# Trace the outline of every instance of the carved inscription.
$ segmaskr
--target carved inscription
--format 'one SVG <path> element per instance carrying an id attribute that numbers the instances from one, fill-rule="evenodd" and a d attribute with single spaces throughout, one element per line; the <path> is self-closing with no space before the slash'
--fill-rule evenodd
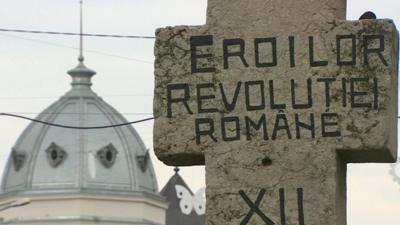
<path id="1" fill-rule="evenodd" d="M 207 24 L 203 26 L 179 26 L 162 28 L 156 31 L 155 53 L 154 126 L 154 149 L 158 158 L 168 165 L 206 165 L 207 201 L 207 224 L 230 225 L 264 224 L 269 225 L 329 225 L 346 224 L 346 163 L 395 162 L 397 151 L 398 58 L 398 33 L 393 21 L 385 19 L 353 21 L 345 21 L 345 0 L 270 0 L 233 0 L 229 1 L 209 0 Z"/>
<path id="2" fill-rule="evenodd" d="M 316 77 L 311 74 L 304 74 L 303 78 L 295 78 L 284 81 L 269 78 L 269 74 L 265 71 L 265 79 L 260 79 L 237 81 L 232 91 L 232 83 L 199 83 L 195 85 L 187 83 L 171 83 L 166 86 L 167 100 L 167 118 L 174 118 L 174 110 L 183 108 L 187 114 L 195 114 L 199 117 L 193 121 L 196 140 L 196 144 L 201 145 L 203 138 L 215 142 L 229 142 L 243 139 L 252 140 L 255 132 L 259 132 L 263 140 L 275 140 L 279 137 L 289 139 L 340 137 L 342 133 L 338 122 L 341 115 L 337 111 L 346 111 L 359 108 L 369 110 L 379 110 L 379 94 L 380 80 L 376 77 L 369 77 L 364 74 L 348 74 Z M 286 39 L 288 46 L 289 61 L 278 61 L 277 52 L 284 51 L 277 49 L 277 42 L 282 41 L 274 37 L 254 38 L 250 48 L 246 48 L 250 44 L 239 38 L 225 39 L 222 42 L 223 70 L 230 70 L 230 61 L 235 60 L 240 62 L 243 68 L 269 68 L 279 66 L 297 67 L 296 57 L 295 36 L 290 36 Z M 309 67 L 325 67 L 332 63 L 338 66 L 353 66 L 360 62 L 365 67 L 370 67 L 370 57 L 374 56 L 383 67 L 389 66 L 383 54 L 385 50 L 385 35 L 377 34 L 363 35 L 359 37 L 353 34 L 345 35 L 336 35 L 336 60 L 332 62 L 327 60 L 317 59 L 315 49 L 315 40 L 313 36 L 308 37 L 308 59 Z M 217 71 L 213 63 L 214 56 L 211 49 L 215 43 L 212 35 L 190 37 L 191 76 L 199 76 Z M 237 102 L 244 102 L 247 114 L 235 115 L 235 110 L 239 107 Z M 219 119 L 202 116 L 202 114 L 218 113 L 228 112 L 229 116 L 222 115 Z M 249 49 L 254 52 L 254 63 L 252 66 L 244 53 Z M 362 50 L 361 59 L 357 61 L 357 48 Z M 289 97 L 284 100 L 276 98 L 284 93 Z M 315 97 L 324 94 L 323 102 L 317 101 Z M 319 108 L 326 107 L 324 111 L 314 111 L 315 107 Z M 194 99 L 197 105 L 189 106 Z M 297 95 L 305 92 L 307 97 Z M 268 52 L 262 47 L 268 45 Z M 290 85 L 281 85 L 286 81 Z M 256 116 L 250 112 L 259 112 Z M 317 132 L 316 127 L 321 127 Z M 360 40 L 357 45 L 356 39 Z M 269 59 L 264 58 L 269 55 Z"/>
<path id="3" fill-rule="evenodd" d="M 268 225 L 274 225 L 276 224 L 272 219 L 268 217 L 266 213 L 261 210 L 260 207 L 261 203 L 266 192 L 266 189 L 261 189 L 255 201 L 253 203 L 243 190 L 240 190 L 239 193 L 244 201 L 248 206 L 250 210 L 240 223 L 240 225 L 247 225 L 254 214 L 256 214 Z M 304 225 L 304 218 L 303 195 L 303 189 L 298 187 L 297 192 L 297 197 L 298 217 L 298 221 L 299 225 Z M 279 193 L 280 219 L 281 225 L 286 225 L 285 198 L 285 192 L 284 188 L 280 188 Z"/>

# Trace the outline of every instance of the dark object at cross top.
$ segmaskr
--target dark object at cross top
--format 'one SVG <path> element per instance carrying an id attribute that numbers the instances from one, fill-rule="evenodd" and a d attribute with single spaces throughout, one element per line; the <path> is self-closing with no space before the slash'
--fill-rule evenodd
<path id="1" fill-rule="evenodd" d="M 377 18 L 374 12 L 370 11 L 368 11 L 364 13 L 360 16 L 359 20 L 372 19 L 377 19 Z"/>

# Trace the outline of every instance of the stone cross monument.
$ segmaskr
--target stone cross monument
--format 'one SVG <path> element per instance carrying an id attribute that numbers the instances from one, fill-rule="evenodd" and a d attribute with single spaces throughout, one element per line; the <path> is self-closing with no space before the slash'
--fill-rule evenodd
<path id="1" fill-rule="evenodd" d="M 155 47 L 154 146 L 158 158 L 168 165 L 185 166 L 206 164 L 207 206 L 207 225 L 244 225 L 248 224 L 285 225 L 346 225 L 346 163 L 394 162 L 397 154 L 397 108 L 398 34 L 392 20 L 345 21 L 346 0 L 208 0 L 207 23 L 203 26 L 181 26 L 158 29 Z"/>

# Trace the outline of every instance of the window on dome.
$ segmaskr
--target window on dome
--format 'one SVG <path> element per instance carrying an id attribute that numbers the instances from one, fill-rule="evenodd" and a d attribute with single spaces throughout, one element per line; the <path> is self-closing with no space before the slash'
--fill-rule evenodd
<path id="1" fill-rule="evenodd" d="M 107 151 L 106 154 L 106 160 L 108 161 L 112 161 L 112 160 L 114 156 L 113 157 L 113 152 L 111 151 Z"/>
<path id="2" fill-rule="evenodd" d="M 19 152 L 15 149 L 13 149 L 11 153 L 11 158 L 12 156 L 15 171 L 17 171 L 17 172 L 21 169 L 25 162 L 26 158 L 26 153 L 22 152 Z"/>
<path id="3" fill-rule="evenodd" d="M 143 171 L 141 172 L 145 172 L 147 168 L 149 159 L 150 159 L 149 152 L 149 150 L 148 150 L 142 155 L 138 155 L 136 156 L 137 164 L 138 162 L 140 169 Z"/>
<path id="4" fill-rule="evenodd" d="M 56 160 L 58 156 L 58 155 L 57 151 L 53 149 L 51 152 L 51 158 L 52 160 Z"/>
<path id="5" fill-rule="evenodd" d="M 59 146 L 53 142 L 52 142 L 50 146 L 46 149 L 47 157 L 50 165 L 55 168 L 59 166 L 63 161 L 65 161 L 67 155 L 66 151 Z"/>
<path id="6" fill-rule="evenodd" d="M 114 146 L 111 143 L 97 151 L 97 157 L 101 163 L 101 164 L 107 168 L 109 168 L 113 166 L 115 162 L 118 152 Z"/>

